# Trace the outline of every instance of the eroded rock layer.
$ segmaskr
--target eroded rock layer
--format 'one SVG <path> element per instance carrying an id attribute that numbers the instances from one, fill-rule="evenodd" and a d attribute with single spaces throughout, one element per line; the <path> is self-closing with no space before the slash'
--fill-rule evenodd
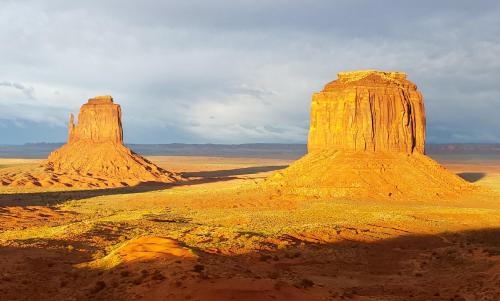
<path id="1" fill-rule="evenodd" d="M 78 125 L 74 126 L 74 119 L 72 113 L 70 117 L 69 132 L 68 143 L 74 143 L 80 141 L 85 141 L 90 143 L 111 142 L 119 144 L 123 144 L 123 133 L 121 121 L 121 107 L 113 102 L 112 96 L 98 96 L 88 100 L 88 102 L 82 106 L 78 115 Z"/>
<path id="2" fill-rule="evenodd" d="M 417 89 L 416 85 L 406 79 L 406 74 L 399 72 L 386 72 L 370 71 L 343 72 L 338 74 L 338 79 L 326 85 L 322 91 L 313 95 L 311 114 L 311 121 L 308 144 L 309 152 L 328 149 L 356 151 L 390 151 L 410 153 L 416 151 L 424 154 L 425 140 L 425 115 L 422 95 Z"/>
<path id="3" fill-rule="evenodd" d="M 398 72 L 369 71 L 339 72 L 338 79 L 326 85 L 322 91 L 313 95 L 308 146 L 308 154 L 284 170 L 276 173 L 265 181 L 264 186 L 274 194 L 283 195 L 301 195 L 321 197 L 337 197 L 363 199 L 415 199 L 419 200 L 439 199 L 459 196 L 476 188 L 453 174 L 425 155 L 425 114 L 422 96 L 414 84 L 406 79 L 406 74 Z"/>
<path id="4" fill-rule="evenodd" d="M 123 145 L 123 133 L 121 121 L 121 109 L 119 105 L 114 103 L 111 96 L 99 96 L 91 99 L 81 107 L 78 117 L 78 121 L 75 126 L 73 114 L 70 117 L 68 143 L 51 153 L 46 161 L 39 168 L 18 173 L 11 172 L 7 169 L 3 170 L 1 183 L 5 186 L 42 187 L 81 187 L 86 188 L 132 186 L 147 182 L 172 182 L 180 179 L 180 177 L 157 166 L 141 156 L 135 153 Z"/>

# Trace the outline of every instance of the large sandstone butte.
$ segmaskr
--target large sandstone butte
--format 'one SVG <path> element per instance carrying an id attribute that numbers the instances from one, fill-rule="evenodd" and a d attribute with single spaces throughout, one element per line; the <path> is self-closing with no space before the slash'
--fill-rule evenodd
<path id="1" fill-rule="evenodd" d="M 68 144 L 75 143 L 81 141 L 85 141 L 91 143 L 95 143 L 112 142 L 116 144 L 123 144 L 123 134 L 121 120 L 121 109 L 120 105 L 114 103 L 111 96 L 98 96 L 88 100 L 88 102 L 81 107 L 78 117 L 78 125 L 75 126 L 73 113 L 70 116 Z"/>
<path id="2" fill-rule="evenodd" d="M 68 143 L 50 154 L 47 161 L 48 168 L 59 173 L 76 173 L 83 176 L 106 179 L 109 186 L 125 186 L 142 182 L 171 182 L 176 179 L 175 175 L 162 169 L 129 149 L 123 145 L 123 134 L 121 120 L 121 109 L 119 105 L 114 103 L 111 96 L 98 96 L 91 99 L 82 106 L 78 115 L 78 122 L 75 126 L 72 114 L 70 118 Z"/>
<path id="3" fill-rule="evenodd" d="M 422 95 L 417 89 L 416 85 L 406 79 L 406 74 L 401 72 L 357 71 L 359 72 L 342 72 L 338 74 L 338 79 L 326 85 L 322 91 L 313 95 L 311 114 L 311 123 L 309 135 L 308 148 L 310 152 L 321 150 L 377 151 L 402 152 L 411 153 L 416 151 L 424 154 L 425 140 L 425 114 Z"/>
<path id="4" fill-rule="evenodd" d="M 123 143 L 123 133 L 121 119 L 121 110 L 120 105 L 114 103 L 112 96 L 98 96 L 91 99 L 81 107 L 76 126 L 74 122 L 74 117 L 71 113 L 69 126 L 68 143 L 50 154 L 47 161 L 42 164 L 43 171 L 34 170 L 20 173 L 5 174 L 2 178 L 2 184 L 10 186 L 58 186 L 91 188 L 96 187 L 109 187 L 132 186 L 147 182 L 162 182 L 166 183 L 178 180 L 178 176 L 161 168 L 127 148 Z"/>
<path id="5" fill-rule="evenodd" d="M 266 181 L 266 185 L 279 194 L 310 195 L 332 197 L 342 197 L 366 199 L 432 199 L 458 195 L 466 191 L 472 191 L 474 187 L 457 176 L 450 173 L 443 167 L 425 155 L 425 113 L 422 94 L 418 91 L 416 85 L 406 79 L 406 73 L 366 70 L 338 73 L 338 79 L 327 84 L 322 91 L 313 95 L 311 113 L 311 121 L 308 144 L 308 154 L 284 170 L 276 173 Z"/>

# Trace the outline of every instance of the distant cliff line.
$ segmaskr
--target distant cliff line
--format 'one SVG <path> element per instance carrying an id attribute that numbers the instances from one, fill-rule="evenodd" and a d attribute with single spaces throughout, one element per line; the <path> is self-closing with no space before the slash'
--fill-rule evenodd
<path id="1" fill-rule="evenodd" d="M 307 150 L 306 144 L 286 144 L 264 143 L 232 144 L 194 144 L 172 143 L 170 144 L 127 144 L 128 147 L 137 152 L 147 156 L 173 155 L 186 156 L 203 156 L 226 157 L 253 157 L 272 158 L 295 159 L 304 155 Z M 428 154 L 432 156 L 451 155 L 473 155 L 484 156 L 493 159 L 500 159 L 500 144 L 475 144 L 466 143 L 462 144 L 427 144 L 426 149 Z M 0 158 L 46 158 L 50 152 L 62 146 L 64 143 L 28 143 L 23 145 L 0 146 Z"/>

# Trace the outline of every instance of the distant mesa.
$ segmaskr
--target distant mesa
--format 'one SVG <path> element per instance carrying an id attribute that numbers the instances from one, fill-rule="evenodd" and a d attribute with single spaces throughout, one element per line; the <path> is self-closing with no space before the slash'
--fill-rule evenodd
<path id="1" fill-rule="evenodd" d="M 24 177 L 13 175 L 2 177 L 2 184 L 12 186 L 55 186 L 78 187 L 109 187 L 132 186 L 146 182 L 161 182 L 168 183 L 181 179 L 178 175 L 161 168 L 124 146 L 123 141 L 123 132 L 121 120 L 121 107 L 113 101 L 112 96 L 98 96 L 88 100 L 88 102 L 81 107 L 76 126 L 73 114 L 70 115 L 68 135 L 68 143 L 51 153 L 42 166 L 44 172 L 34 171 L 26 173 Z"/>
<path id="2" fill-rule="evenodd" d="M 395 199 L 400 198 L 431 199 L 457 195 L 465 191 L 473 190 L 473 187 L 425 155 L 425 136 L 426 120 L 423 99 L 415 84 L 408 80 L 404 72 L 388 72 L 371 70 L 338 73 L 338 79 L 327 84 L 321 92 L 312 94 L 311 119 L 308 143 L 308 154 L 284 170 L 276 173 L 266 180 L 265 186 L 280 194 L 308 195 L 368 199 Z"/>

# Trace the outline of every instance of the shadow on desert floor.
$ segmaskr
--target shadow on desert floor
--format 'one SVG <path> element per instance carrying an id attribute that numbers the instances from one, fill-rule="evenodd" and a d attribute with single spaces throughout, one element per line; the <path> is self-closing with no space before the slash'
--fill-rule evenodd
<path id="1" fill-rule="evenodd" d="M 487 176 L 487 173 L 481 172 L 460 172 L 462 173 L 457 173 L 458 176 L 467 181 L 470 183 L 473 183 L 477 182 Z"/>
<path id="2" fill-rule="evenodd" d="M 15 206 L 53 206 L 69 200 L 78 200 L 91 198 L 100 196 L 141 193 L 169 189 L 173 187 L 178 187 L 182 186 L 203 184 L 216 182 L 233 180 L 238 178 L 229 176 L 227 177 L 210 177 L 194 179 L 188 179 L 174 183 L 151 182 L 147 182 L 134 186 L 112 188 L 98 189 L 72 190 L 37 192 L 9 193 L 0 194 L 0 207 Z"/>
<path id="3" fill-rule="evenodd" d="M 408 235 L 372 242 L 341 241 L 336 243 L 314 243 L 298 240 L 286 249 L 273 248 L 266 251 L 258 251 L 237 255 L 226 255 L 195 250 L 198 258 L 180 258 L 122 264 L 106 269 L 77 268 L 75 264 L 91 261 L 94 250 L 90 246 L 72 241 L 55 240 L 19 241 L 13 243 L 27 243 L 28 247 L 0 247 L 0 299 L 5 300 L 162 300 L 383 300 L 496 300 L 500 293 L 500 228 L 495 228 L 433 235 Z"/>
<path id="4" fill-rule="evenodd" d="M 200 177 L 204 178 L 211 177 L 222 177 L 242 175 L 247 175 L 273 171 L 279 170 L 288 167 L 287 165 L 277 165 L 275 166 L 264 166 L 250 167 L 234 169 L 226 170 L 203 171 L 191 172 L 185 172 L 181 173 L 182 176 L 189 177 Z"/>
<path id="5" fill-rule="evenodd" d="M 175 183 L 147 182 L 135 186 L 112 188 L 108 188 L 73 190 L 38 192 L 6 193 L 0 193 L 0 207 L 11 206 L 24 206 L 47 205 L 52 206 L 70 200 L 78 200 L 108 195 L 127 194 L 140 193 L 163 190 L 174 187 L 194 185 L 234 180 L 240 175 L 249 175 L 277 170 L 288 167 L 284 165 L 282 166 L 262 166 L 224 170 L 193 172 L 188 172 L 180 173 L 186 180 Z"/>

